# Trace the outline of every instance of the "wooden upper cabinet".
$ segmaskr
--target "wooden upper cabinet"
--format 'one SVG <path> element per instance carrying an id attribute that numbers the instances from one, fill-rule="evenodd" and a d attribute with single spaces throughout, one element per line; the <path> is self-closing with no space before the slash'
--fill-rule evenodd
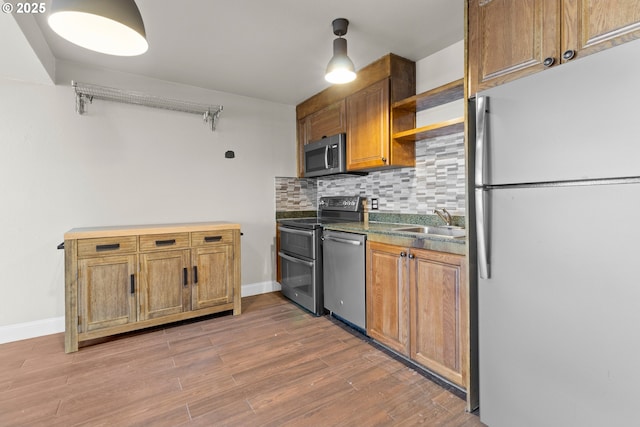
<path id="1" fill-rule="evenodd" d="M 304 120 L 305 126 L 306 143 L 318 140 L 333 135 L 346 132 L 345 100 L 341 100 L 324 108 L 321 110 L 310 115 Z"/>
<path id="2" fill-rule="evenodd" d="M 576 57 L 584 56 L 640 37 L 640 0 L 614 0 L 610 1 L 594 0 L 564 0 L 563 5 L 563 24 L 562 39 L 563 53 L 572 50 L 576 52 Z"/>
<path id="3" fill-rule="evenodd" d="M 542 70 L 640 37 L 640 0 L 468 0 L 469 95 L 473 96 L 477 92 Z"/>
<path id="4" fill-rule="evenodd" d="M 390 158 L 389 131 L 390 121 L 389 80 L 385 79 L 347 98 L 347 143 L 346 150 L 347 170 L 358 170 L 376 168 L 387 166 Z"/>
<path id="5" fill-rule="evenodd" d="M 542 70 L 545 57 L 558 57 L 560 12 L 558 0 L 469 0 L 469 27 L 468 31 L 469 43 L 469 92 L 472 96 L 478 91 Z"/>

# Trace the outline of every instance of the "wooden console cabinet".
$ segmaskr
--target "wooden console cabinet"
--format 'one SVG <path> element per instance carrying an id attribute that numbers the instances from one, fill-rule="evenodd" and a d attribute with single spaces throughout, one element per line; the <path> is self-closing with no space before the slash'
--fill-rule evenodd
<path id="1" fill-rule="evenodd" d="M 206 223 L 84 228 L 72 229 L 64 235 L 65 261 L 65 315 L 66 319 L 65 348 L 66 353 L 77 351 L 79 342 L 195 317 L 231 310 L 235 316 L 241 312 L 240 271 L 240 225 L 231 223 L 210 222 Z"/>

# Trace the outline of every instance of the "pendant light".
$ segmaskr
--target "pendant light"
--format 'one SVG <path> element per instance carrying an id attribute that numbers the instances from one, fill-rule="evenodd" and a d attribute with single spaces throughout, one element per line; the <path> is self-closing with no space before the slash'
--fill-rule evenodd
<path id="1" fill-rule="evenodd" d="M 61 37 L 79 46 L 101 53 L 120 56 L 134 56 L 139 55 L 147 51 L 148 47 L 144 25 L 139 9 L 133 0 L 52 0 L 48 22 L 49 26 Z"/>
<path id="2" fill-rule="evenodd" d="M 334 35 L 338 36 L 333 43 L 333 56 L 329 62 L 326 70 L 325 79 L 331 83 L 343 84 L 353 81 L 356 77 L 355 68 L 353 63 L 347 55 L 347 40 L 341 37 L 346 34 L 349 22 L 346 18 L 337 18 L 332 23 Z"/>

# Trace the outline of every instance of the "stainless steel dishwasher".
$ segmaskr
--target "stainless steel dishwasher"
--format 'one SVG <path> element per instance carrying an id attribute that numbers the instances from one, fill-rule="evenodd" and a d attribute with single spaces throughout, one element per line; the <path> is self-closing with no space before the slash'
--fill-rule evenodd
<path id="1" fill-rule="evenodd" d="M 323 231 L 323 264 L 324 286 L 324 307 L 336 317 L 349 323 L 364 331 L 366 327 L 365 274 L 365 249 L 366 235 L 328 230 Z"/>

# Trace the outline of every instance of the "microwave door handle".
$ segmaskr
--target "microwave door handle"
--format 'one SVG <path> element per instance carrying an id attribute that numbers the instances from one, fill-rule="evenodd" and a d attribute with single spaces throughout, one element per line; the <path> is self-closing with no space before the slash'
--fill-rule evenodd
<path id="1" fill-rule="evenodd" d="M 329 167 L 329 145 L 325 146 L 325 169 L 328 169 Z"/>

